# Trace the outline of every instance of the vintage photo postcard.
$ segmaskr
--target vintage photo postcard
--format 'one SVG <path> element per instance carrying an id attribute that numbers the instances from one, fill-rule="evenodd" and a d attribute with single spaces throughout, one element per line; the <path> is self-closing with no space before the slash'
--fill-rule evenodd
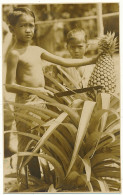
<path id="1" fill-rule="evenodd" d="M 93 3 L 89 2 L 73 3 L 20 3 L 1 3 L 2 17 L 2 63 L 3 127 L 2 131 L 3 135 L 3 193 L 10 193 L 72 193 L 121 193 L 121 154 L 120 150 L 121 144 L 120 128 L 121 123 L 120 116 L 120 97 L 121 93 L 120 84 L 120 34 L 119 27 L 120 3 L 116 2 L 99 2 Z"/>

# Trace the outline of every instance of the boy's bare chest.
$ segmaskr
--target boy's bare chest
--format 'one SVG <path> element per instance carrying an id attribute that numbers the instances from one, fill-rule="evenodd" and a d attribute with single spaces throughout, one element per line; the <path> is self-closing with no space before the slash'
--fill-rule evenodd
<path id="1" fill-rule="evenodd" d="M 31 51 L 30 50 L 25 52 L 19 56 L 19 64 L 33 67 L 34 66 L 42 65 L 41 64 L 41 60 L 39 52 Z"/>

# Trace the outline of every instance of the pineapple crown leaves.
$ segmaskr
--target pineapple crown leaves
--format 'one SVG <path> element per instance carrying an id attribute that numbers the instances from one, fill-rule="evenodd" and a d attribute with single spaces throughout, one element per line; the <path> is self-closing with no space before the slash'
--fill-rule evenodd
<path id="1" fill-rule="evenodd" d="M 98 45 L 100 54 L 101 53 L 106 52 L 110 54 L 111 56 L 114 52 L 118 51 L 118 41 L 116 36 L 115 38 L 115 33 L 113 32 L 114 33 L 108 32 L 107 33 L 107 34 L 100 37 L 99 40 Z"/>

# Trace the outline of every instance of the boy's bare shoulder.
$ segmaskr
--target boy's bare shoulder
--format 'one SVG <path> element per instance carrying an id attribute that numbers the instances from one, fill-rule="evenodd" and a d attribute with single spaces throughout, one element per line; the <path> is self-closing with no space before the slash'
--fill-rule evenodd
<path id="1" fill-rule="evenodd" d="M 44 49 L 38 46 L 33 46 L 33 45 L 29 47 L 35 52 L 37 52 L 41 53 L 45 50 Z"/>
<path id="2" fill-rule="evenodd" d="M 34 45 L 30 45 L 29 47 L 33 49 L 41 50 L 42 48 L 38 46 Z"/>
<path id="3" fill-rule="evenodd" d="M 8 54 L 8 57 L 19 57 L 19 52 L 17 50 L 13 49 L 11 49 Z"/>
<path id="4" fill-rule="evenodd" d="M 19 52 L 17 50 L 13 49 L 11 49 L 8 54 L 7 59 L 7 60 L 9 63 L 13 61 L 18 61 L 19 57 Z"/>

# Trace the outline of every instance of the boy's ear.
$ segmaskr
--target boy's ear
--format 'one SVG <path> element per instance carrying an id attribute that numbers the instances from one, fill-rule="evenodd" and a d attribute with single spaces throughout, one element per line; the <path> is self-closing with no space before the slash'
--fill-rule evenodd
<path id="1" fill-rule="evenodd" d="M 11 25 L 9 25 L 9 29 L 11 33 L 14 33 L 14 27 Z"/>

